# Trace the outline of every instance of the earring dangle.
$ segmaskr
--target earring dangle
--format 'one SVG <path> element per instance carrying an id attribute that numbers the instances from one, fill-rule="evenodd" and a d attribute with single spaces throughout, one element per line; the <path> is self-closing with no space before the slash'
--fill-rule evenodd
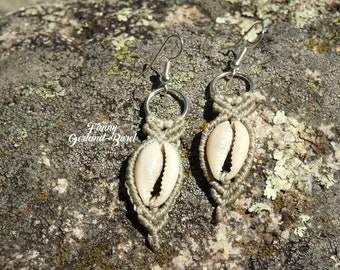
<path id="1" fill-rule="evenodd" d="M 252 93 L 254 89 L 254 80 L 248 75 L 238 71 L 241 61 L 248 49 L 257 45 L 263 37 L 264 31 L 264 27 L 263 22 L 257 22 L 245 33 L 235 46 L 237 46 L 256 25 L 261 24 L 261 32 L 253 42 L 248 42 L 238 57 L 234 51 L 230 51 L 235 59 L 230 64 L 229 70 L 216 76 L 210 83 L 210 94 L 213 100 L 213 109 L 219 114 L 216 118 L 206 126 L 202 133 L 199 149 L 200 164 L 206 178 L 211 186 L 210 191 L 212 197 L 217 204 L 216 213 L 216 222 L 221 222 L 225 215 L 227 206 L 236 200 L 242 192 L 244 182 L 251 168 L 255 151 L 255 132 L 247 117 L 256 109 L 255 99 Z M 216 82 L 223 78 L 228 79 L 228 82 L 233 79 L 238 79 L 244 81 L 248 86 L 248 91 L 239 91 L 239 95 L 224 95 L 216 89 Z"/>
<path id="2" fill-rule="evenodd" d="M 177 38 L 180 43 L 180 50 L 177 55 L 168 59 L 165 65 L 164 74 L 159 74 L 161 84 L 158 88 L 153 90 L 146 99 L 144 103 L 144 108 L 146 115 L 146 122 L 143 127 L 143 132 L 147 135 L 147 139 L 142 143 L 129 160 L 127 169 L 125 185 L 139 221 L 148 230 L 148 241 L 152 250 L 156 251 L 160 248 L 158 232 L 163 228 L 167 221 L 169 212 L 173 207 L 181 189 L 183 176 L 183 169 L 179 154 L 180 139 L 184 134 L 185 130 L 184 123 L 184 118 L 188 110 L 188 99 L 182 91 L 172 88 L 167 85 L 170 79 L 170 61 L 179 56 L 183 48 L 183 40 L 179 35 L 175 34 L 168 37 L 154 58 L 149 67 L 154 70 L 153 63 L 159 55 L 170 38 Z M 154 112 L 150 111 L 150 102 L 156 95 L 165 93 L 178 96 L 184 103 L 183 111 L 181 115 L 172 119 L 161 119 L 156 116 Z"/>

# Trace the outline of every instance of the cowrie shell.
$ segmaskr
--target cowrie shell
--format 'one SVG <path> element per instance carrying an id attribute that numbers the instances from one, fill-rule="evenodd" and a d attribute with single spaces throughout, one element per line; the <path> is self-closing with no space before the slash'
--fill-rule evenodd
<path id="1" fill-rule="evenodd" d="M 229 121 L 224 121 L 216 126 L 208 137 L 206 148 L 206 155 L 209 167 L 212 174 L 215 179 L 224 183 L 235 177 L 242 167 L 247 157 L 249 149 L 250 139 L 247 128 L 239 121 L 233 121 L 230 125 Z M 230 158 L 230 163 L 228 167 L 228 163 L 228 158 Z"/>
<path id="2" fill-rule="evenodd" d="M 144 205 L 152 208 L 161 206 L 169 197 L 175 185 L 179 175 L 180 165 L 180 159 L 179 155 L 173 146 L 167 142 L 160 142 L 155 141 L 148 144 L 140 153 L 137 158 L 134 170 L 136 188 L 141 199 Z"/>

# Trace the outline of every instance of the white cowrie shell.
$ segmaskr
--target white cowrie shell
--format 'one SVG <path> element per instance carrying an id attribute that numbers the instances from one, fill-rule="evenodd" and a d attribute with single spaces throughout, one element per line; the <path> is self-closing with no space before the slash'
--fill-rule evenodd
<path id="1" fill-rule="evenodd" d="M 134 172 L 136 187 L 139 195 L 142 200 L 143 204 L 149 207 L 157 207 L 163 204 L 169 197 L 175 185 L 178 178 L 180 162 L 179 155 L 171 144 L 167 142 L 159 143 L 155 141 L 147 145 L 140 153 L 136 161 Z M 156 189 L 160 189 L 158 194 L 153 194 Z M 159 184 L 159 179 L 161 177 L 161 181 Z"/>
<path id="2" fill-rule="evenodd" d="M 207 158 L 210 169 L 215 179 L 219 180 L 221 176 L 222 172 L 222 168 L 224 164 L 232 143 L 232 130 L 228 120 L 217 125 L 211 133 L 208 139 L 207 144 L 206 150 L 207 154 Z"/>
<path id="3" fill-rule="evenodd" d="M 246 159 L 248 154 L 249 146 L 250 141 L 249 134 L 246 127 L 239 121 L 234 121 L 231 126 L 228 120 L 217 125 L 211 133 L 208 138 L 206 147 L 207 159 L 211 172 L 214 178 L 219 181 L 224 182 L 231 179 L 235 177 L 242 167 Z M 231 166 L 228 171 L 224 171 L 223 167 L 230 151 L 231 151 Z"/>

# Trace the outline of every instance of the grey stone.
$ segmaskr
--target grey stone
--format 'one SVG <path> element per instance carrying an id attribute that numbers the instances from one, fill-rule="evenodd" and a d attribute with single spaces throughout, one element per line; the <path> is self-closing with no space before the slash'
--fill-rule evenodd
<path id="1" fill-rule="evenodd" d="M 340 266 L 339 247 L 339 115 L 340 111 L 339 58 L 339 4 L 331 0 L 318 6 L 282 3 L 267 5 L 262 1 L 251 4 L 246 1 L 171 1 L 145 2 L 131 0 L 127 1 L 67 1 L 54 4 L 44 4 L 21 10 L 0 19 L 1 142 L 0 147 L 0 269 L 332 269 Z M 126 168 L 129 157 L 145 138 L 141 130 L 145 117 L 142 103 L 152 89 L 155 73 L 150 70 L 141 75 L 142 66 L 150 60 L 170 33 L 180 33 L 185 43 L 183 54 L 172 62 L 172 86 L 181 89 L 188 96 L 190 103 L 185 136 L 182 140 L 182 154 L 185 176 L 183 188 L 166 226 L 161 232 L 162 249 L 154 254 L 146 243 L 146 231 L 138 222 L 124 185 Z M 215 116 L 211 111 L 211 98 L 207 89 L 209 82 L 226 68 L 228 47 L 240 38 L 247 22 L 266 18 L 267 29 L 263 40 L 244 57 L 240 70 L 254 77 L 258 99 L 257 120 L 253 119 L 254 125 L 290 132 L 296 138 L 283 149 L 275 133 L 259 138 L 256 159 L 242 196 L 229 208 L 225 222 L 214 224 L 214 203 L 209 193 L 209 187 L 199 167 L 198 148 L 202 127 Z M 283 152 L 299 146 L 298 155 L 289 158 L 284 169 L 300 173 L 291 187 L 277 192 L 277 199 L 270 199 L 264 192 L 279 160 L 275 159 L 275 147 Z M 137 136 L 135 141 L 108 141 L 78 142 L 71 146 L 70 135 L 85 140 L 91 124 L 116 127 L 115 133 L 129 140 Z M 161 98 L 151 104 L 160 116 L 179 113 L 178 104 L 173 100 L 163 102 Z M 279 111 L 284 111 L 290 122 L 276 125 L 270 120 Z M 268 205 L 271 210 L 249 211 L 250 206 L 258 203 Z M 164 55 L 155 64 L 155 69 L 162 70 Z M 305 128 L 293 134 L 294 121 Z M 176 49 L 175 44 L 165 50 L 170 56 Z M 101 130 L 94 131 L 92 135 L 104 135 Z M 312 166 L 321 159 L 319 170 Z M 311 146 L 302 150 L 298 143 Z M 304 166 L 294 166 L 294 159 Z M 230 22 L 218 23 L 225 18 Z"/>

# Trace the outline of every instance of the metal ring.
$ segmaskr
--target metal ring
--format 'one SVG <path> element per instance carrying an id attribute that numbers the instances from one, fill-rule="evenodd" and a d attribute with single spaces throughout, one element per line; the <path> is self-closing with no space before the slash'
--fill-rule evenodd
<path id="1" fill-rule="evenodd" d="M 189 101 L 185 94 L 179 90 L 172 88 L 166 88 L 163 86 L 159 88 L 154 90 L 155 91 L 151 92 L 145 101 L 144 105 L 144 109 L 146 113 L 147 117 L 150 113 L 149 103 L 154 96 L 160 92 L 164 91 L 165 92 L 172 92 L 177 94 L 181 96 L 184 101 L 184 109 L 182 114 L 181 117 L 184 117 L 187 113 L 188 111 Z"/>
<path id="2" fill-rule="evenodd" d="M 234 73 L 231 71 L 227 71 L 216 76 L 210 83 L 210 93 L 212 96 L 214 95 L 216 91 L 215 86 L 216 81 L 217 81 L 222 78 L 227 76 L 231 76 L 231 78 L 239 77 L 245 80 L 249 83 L 249 92 L 253 92 L 254 90 L 254 80 L 248 75 L 243 73 L 239 73 L 239 72 Z"/>

